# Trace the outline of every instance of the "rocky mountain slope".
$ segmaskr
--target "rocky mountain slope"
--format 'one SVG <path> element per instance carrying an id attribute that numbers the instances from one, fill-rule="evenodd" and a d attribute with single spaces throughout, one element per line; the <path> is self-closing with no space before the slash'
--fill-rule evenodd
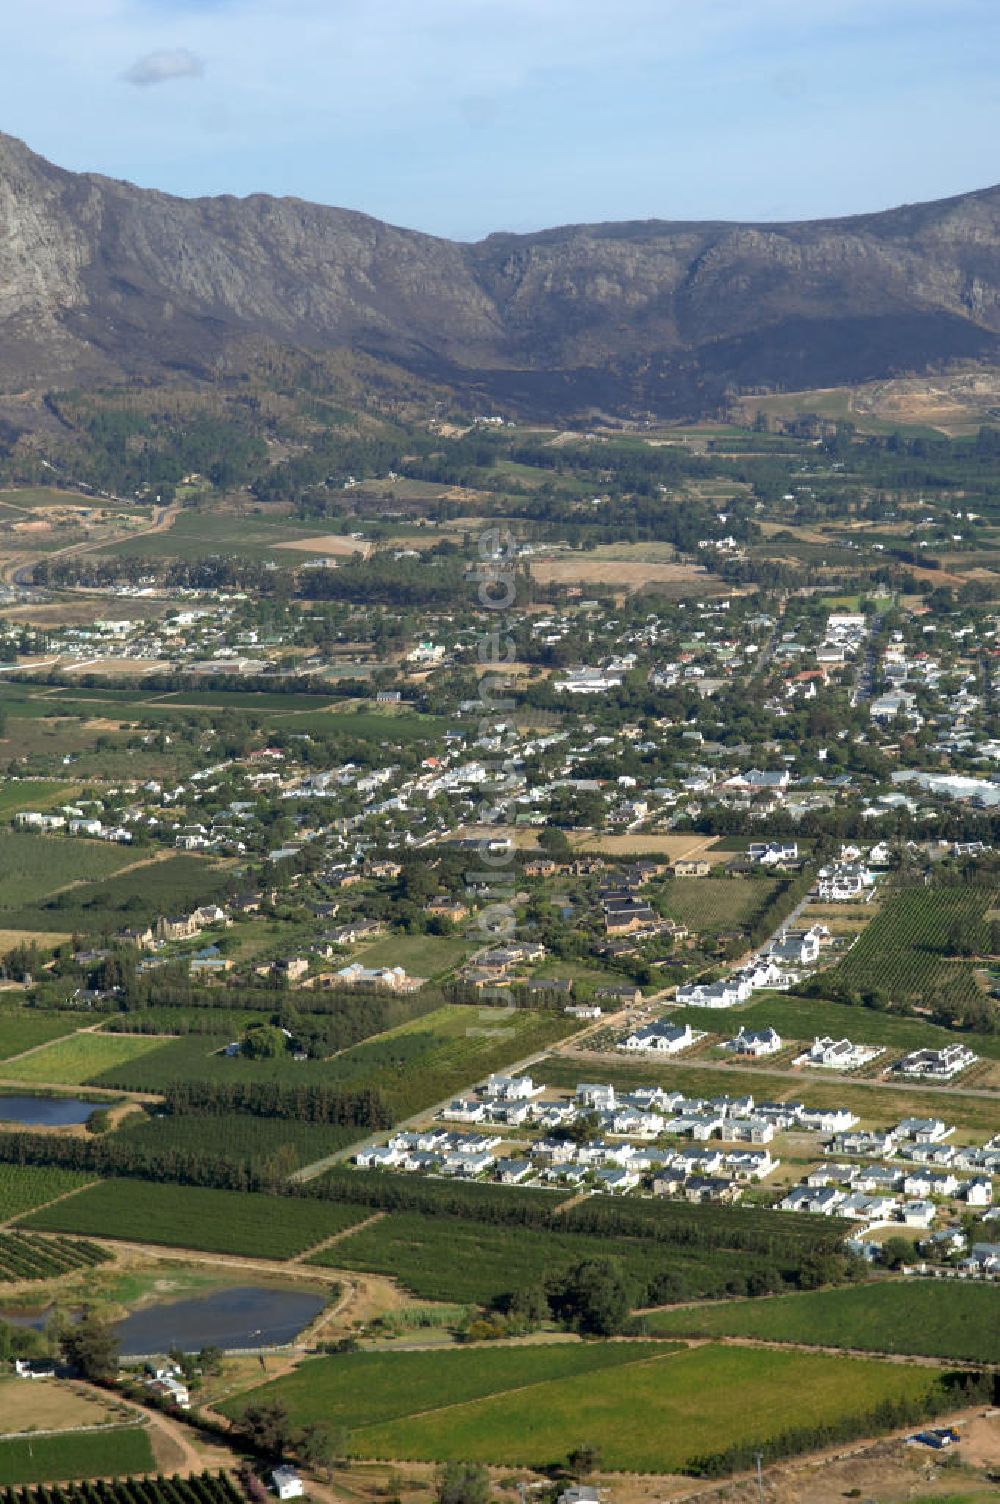
<path id="1" fill-rule="evenodd" d="M 851 383 L 962 362 L 1000 363 L 1000 188 L 849 219 L 780 224 L 638 222 L 567 227 L 529 235 L 496 234 L 477 244 L 462 244 L 394 227 L 358 213 L 265 196 L 184 200 L 91 174 L 77 175 L 55 167 L 9 136 L 0 135 L 0 390 L 183 375 L 211 378 L 254 339 L 301 349 L 353 348 L 485 400 L 554 413 L 648 409 L 666 414 L 711 412 L 729 392 Z"/>

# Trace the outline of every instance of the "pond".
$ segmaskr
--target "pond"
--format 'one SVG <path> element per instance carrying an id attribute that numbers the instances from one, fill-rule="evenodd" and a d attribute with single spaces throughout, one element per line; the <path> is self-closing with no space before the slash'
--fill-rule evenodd
<path id="1" fill-rule="evenodd" d="M 324 1310 L 325 1299 L 322 1293 L 252 1286 L 222 1288 L 206 1295 L 150 1306 L 133 1313 L 117 1325 L 123 1358 L 167 1353 L 171 1347 L 194 1353 L 206 1345 L 228 1349 L 257 1349 L 289 1343 Z"/>
<path id="2" fill-rule="evenodd" d="M 85 1123 L 94 1111 L 108 1104 L 97 1101 L 65 1097 L 51 1097 L 40 1095 L 0 1095 L 0 1121 L 20 1123 L 25 1125 L 62 1127 Z"/>

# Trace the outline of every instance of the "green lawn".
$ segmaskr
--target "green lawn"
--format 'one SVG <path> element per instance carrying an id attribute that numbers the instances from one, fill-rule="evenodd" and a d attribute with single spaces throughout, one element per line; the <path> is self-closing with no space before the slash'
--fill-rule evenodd
<path id="1" fill-rule="evenodd" d="M 80 1015 L 72 1012 L 58 1012 L 36 1011 L 20 1008 L 0 1010 L 0 1061 L 7 1061 L 14 1055 L 72 1033 L 80 1027 L 83 1021 Z M 7 1074 L 5 1066 L 0 1075 Z"/>
<path id="2" fill-rule="evenodd" d="M 948 1281 L 911 1279 L 719 1304 L 712 1307 L 674 1308 L 648 1314 L 644 1321 L 651 1335 L 732 1335 L 889 1353 L 904 1353 L 978 1362 L 1000 1362 L 1000 1293 L 994 1288 Z"/>
<path id="3" fill-rule="evenodd" d="M 24 1219 L 22 1226 L 40 1230 L 55 1231 L 282 1260 L 290 1258 L 368 1216 L 368 1209 L 325 1202 L 132 1180 L 108 1180 Z M 210 1120 L 205 1119 L 206 1135 L 211 1131 Z"/>
<path id="4" fill-rule="evenodd" d="M 10 1080 L 53 1084 L 80 1085 L 90 1081 L 102 1072 L 112 1069 L 158 1049 L 164 1041 L 154 1036 L 109 1034 L 82 1032 L 48 1045 L 21 1059 L 3 1064 L 3 1074 Z"/>
<path id="5" fill-rule="evenodd" d="M 95 1477 L 154 1472 L 156 1468 L 147 1431 L 143 1427 L 132 1426 L 93 1432 L 81 1432 L 44 1436 L 29 1439 L 0 1441 L 0 1485 L 6 1486 Z"/>
<path id="6" fill-rule="evenodd" d="M 564 1458 L 570 1446 L 580 1438 L 600 1448 L 607 1469 L 660 1473 L 684 1470 L 698 1458 L 738 1444 L 767 1443 L 791 1431 L 866 1413 L 884 1400 L 906 1399 L 918 1403 L 935 1389 L 935 1373 L 866 1360 L 748 1348 L 706 1347 L 652 1356 L 640 1347 L 626 1370 L 543 1380 L 485 1398 L 435 1409 L 416 1388 L 412 1406 L 423 1413 L 376 1425 L 353 1427 L 350 1444 L 361 1456 L 432 1461 L 471 1460 L 503 1466 L 548 1467 Z"/>
<path id="7" fill-rule="evenodd" d="M 543 1382 L 599 1372 L 635 1363 L 641 1357 L 662 1354 L 666 1349 L 656 1344 L 579 1343 L 568 1341 L 535 1347 L 453 1348 L 436 1352 L 360 1353 L 310 1360 L 293 1373 L 252 1390 L 252 1402 L 278 1400 L 287 1407 L 295 1425 L 321 1420 L 351 1430 L 412 1415 L 414 1408 L 433 1410 Z M 231 1418 L 241 1414 L 249 1400 L 238 1396 L 219 1407 Z"/>

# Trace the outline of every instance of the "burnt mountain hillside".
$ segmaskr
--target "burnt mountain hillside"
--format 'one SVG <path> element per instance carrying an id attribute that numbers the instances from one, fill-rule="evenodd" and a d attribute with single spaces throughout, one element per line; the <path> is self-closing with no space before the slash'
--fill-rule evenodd
<path id="1" fill-rule="evenodd" d="M 248 341 L 265 339 L 291 348 L 360 351 L 482 400 L 563 415 L 593 408 L 683 414 L 713 411 L 729 391 L 833 385 L 944 367 L 954 361 L 1000 363 L 1000 188 L 848 219 L 779 224 L 641 222 L 571 226 L 529 235 L 494 234 L 478 244 L 462 244 L 391 226 L 362 214 L 269 196 L 181 199 L 105 178 L 59 170 L 11 137 L 0 135 L 0 389 L 8 390 L 177 375 L 210 377 Z"/>

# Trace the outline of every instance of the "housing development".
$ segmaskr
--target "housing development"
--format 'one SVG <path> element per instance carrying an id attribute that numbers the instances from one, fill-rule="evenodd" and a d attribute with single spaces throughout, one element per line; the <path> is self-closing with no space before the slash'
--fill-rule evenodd
<path id="1" fill-rule="evenodd" d="M 177 477 L 151 493 L 99 438 L 117 410 L 102 397 L 59 486 L 18 443 L 0 457 L 0 1345 L 0 1478 L 37 1482 L 175 1472 L 185 1501 L 315 1497 L 421 1501 L 460 1476 L 575 1503 L 715 1495 L 720 1477 L 755 1490 L 756 1458 L 780 1504 L 803 1466 L 811 1488 L 900 1499 L 941 1452 L 986 1478 L 1000 1323 L 1000 751 L 996 446 L 992 429 L 930 439 L 877 433 L 760 404 L 726 424 L 571 431 L 397 414 L 329 421 L 293 407 L 273 427 L 302 451 L 251 449 L 240 477 L 186 457 L 185 431 L 148 402 L 141 428 L 150 453 L 177 454 Z M 214 437 L 220 454 L 234 447 L 233 415 Z"/>

